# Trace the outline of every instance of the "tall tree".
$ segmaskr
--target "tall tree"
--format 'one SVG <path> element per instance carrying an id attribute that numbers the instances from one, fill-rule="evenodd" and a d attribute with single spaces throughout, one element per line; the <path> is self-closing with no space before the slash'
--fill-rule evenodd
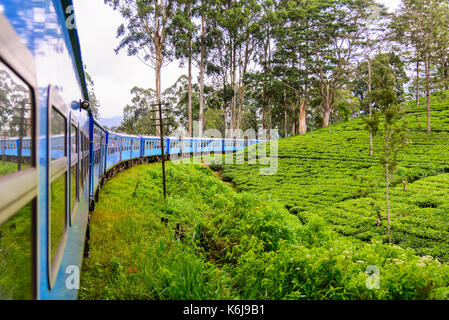
<path id="1" fill-rule="evenodd" d="M 193 121 L 192 98 L 193 93 L 192 90 L 192 74 L 194 53 L 196 49 L 194 40 L 196 32 L 196 27 L 193 20 L 192 9 L 193 11 L 197 2 L 196 0 L 179 0 L 176 12 L 173 18 L 173 22 L 168 30 L 169 35 L 174 48 L 174 53 L 176 58 L 181 60 L 182 64 L 187 60 L 187 66 L 188 72 L 187 76 L 188 86 L 187 90 L 188 106 L 188 130 L 189 136 L 193 136 Z"/>
<path id="2" fill-rule="evenodd" d="M 167 41 L 167 29 L 172 22 L 172 18 L 174 10 L 175 1 L 171 0 L 155 0 L 151 1 L 143 0 L 104 0 L 105 4 L 109 4 L 113 9 L 119 11 L 122 16 L 127 22 L 126 28 L 124 24 L 118 26 L 117 37 L 121 39 L 119 46 L 115 49 L 116 53 L 126 48 L 129 56 L 136 56 L 145 64 L 153 68 L 155 72 L 155 80 L 156 104 L 161 103 L 161 71 L 163 66 L 170 61 L 171 55 Z M 157 120 L 162 116 L 157 113 Z"/>
<path id="3" fill-rule="evenodd" d="M 402 0 L 402 4 L 400 9 L 392 24 L 393 29 L 398 40 L 413 48 L 416 56 L 418 79 L 419 82 L 419 63 L 421 59 L 424 64 L 427 117 L 427 133 L 431 134 L 431 115 L 430 104 L 431 82 L 431 74 L 435 56 L 437 51 L 436 48 L 436 40 L 438 37 L 439 25 L 442 21 L 442 13 L 444 0 Z"/>
<path id="4" fill-rule="evenodd" d="M 317 1 L 315 10 L 316 12 L 311 29 L 320 31 L 312 38 L 311 45 L 311 49 L 314 53 L 312 58 L 316 76 L 317 86 L 322 99 L 323 113 L 323 127 L 328 127 L 330 123 L 331 115 L 335 106 L 335 100 L 337 91 L 344 85 L 347 80 L 347 76 L 352 65 L 353 60 L 357 55 L 358 46 L 363 36 L 364 29 L 362 26 L 369 22 L 369 13 L 366 9 L 375 4 L 375 1 L 365 0 L 343 0 L 339 1 L 327 0 Z"/>

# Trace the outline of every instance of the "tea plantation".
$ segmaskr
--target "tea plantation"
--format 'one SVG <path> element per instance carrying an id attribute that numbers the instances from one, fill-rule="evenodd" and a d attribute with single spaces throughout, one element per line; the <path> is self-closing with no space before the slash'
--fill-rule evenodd
<path id="1" fill-rule="evenodd" d="M 233 300 L 302 299 L 449 299 L 449 264 L 440 262 L 429 256 L 419 257 L 411 250 L 375 241 L 369 244 L 342 236 L 334 231 L 318 216 L 309 216 L 307 224 L 291 214 L 277 202 L 249 193 L 239 193 L 216 178 L 210 169 L 200 166 L 167 164 L 168 199 L 164 200 L 160 184 L 161 178 L 160 164 L 136 166 L 119 174 L 105 184 L 97 207 L 91 218 L 91 257 L 84 260 L 80 289 L 80 299 L 134 299 L 193 300 L 228 299 Z M 376 269 L 380 278 L 376 285 Z"/>
<path id="2" fill-rule="evenodd" d="M 276 175 L 260 176 L 258 165 L 222 165 L 224 180 L 231 180 L 240 191 L 247 191 L 278 201 L 300 220 L 305 223 L 317 214 L 324 219 L 333 230 L 352 239 L 369 242 L 375 239 L 386 242 L 386 207 L 385 180 L 379 158 L 381 147 L 380 137 L 375 137 L 375 156 L 369 156 L 369 135 L 361 118 L 332 126 L 332 133 L 327 129 L 320 129 L 306 135 L 287 138 L 278 141 L 279 155 L 279 167 Z M 394 177 L 391 199 L 392 210 L 391 221 L 393 243 L 405 248 L 411 248 L 421 255 L 431 255 L 443 261 L 449 261 L 449 99 L 447 93 L 432 96 L 431 115 L 432 135 L 426 135 L 426 115 L 424 103 L 418 106 L 412 101 L 408 106 L 406 116 L 409 131 L 408 135 L 409 145 L 399 153 L 399 168 Z M 381 227 L 377 226 L 377 215 L 381 215 Z M 254 148 L 250 151 L 250 157 L 256 152 Z"/>
<path id="3" fill-rule="evenodd" d="M 449 101 L 434 98 L 432 123 L 435 131 L 429 136 L 419 129 L 416 117 L 425 124 L 424 108 L 410 106 L 408 115 L 411 143 L 400 155 L 400 168 L 396 174 L 392 193 L 392 244 L 386 244 L 385 184 L 378 156 L 369 157 L 368 135 L 360 118 L 333 126 L 331 135 L 327 129 L 279 141 L 279 171 L 273 176 L 259 176 L 260 165 L 223 165 L 221 174 L 224 180 L 232 180 L 240 192 L 218 179 L 208 167 L 167 163 L 167 200 L 162 196 L 160 164 L 140 165 L 120 173 L 104 185 L 97 207 L 91 218 L 91 257 L 84 261 L 80 290 L 80 299 L 146 299 L 183 300 L 238 299 L 253 300 L 276 299 L 331 299 L 348 300 L 371 299 L 449 299 L 449 236 L 449 144 Z M 246 158 L 254 155 L 253 147 L 246 151 Z M 381 217 L 381 227 L 376 226 L 378 213 Z"/>

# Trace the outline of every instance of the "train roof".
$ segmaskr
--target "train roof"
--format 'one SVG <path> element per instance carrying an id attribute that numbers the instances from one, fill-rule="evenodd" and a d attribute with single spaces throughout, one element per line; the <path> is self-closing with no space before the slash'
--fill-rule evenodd
<path id="1" fill-rule="evenodd" d="M 66 28 L 68 32 L 71 45 L 72 45 L 72 49 L 76 67 L 81 85 L 84 97 L 87 100 L 89 100 L 89 95 L 87 87 L 85 75 L 84 70 L 84 66 L 81 52 L 81 48 L 78 33 L 77 28 Z M 65 9 L 69 7 L 74 5 L 72 0 L 61 0 L 62 7 L 64 8 L 65 21 L 71 17 L 72 12 Z M 67 24 L 62 24 L 65 26 Z"/>

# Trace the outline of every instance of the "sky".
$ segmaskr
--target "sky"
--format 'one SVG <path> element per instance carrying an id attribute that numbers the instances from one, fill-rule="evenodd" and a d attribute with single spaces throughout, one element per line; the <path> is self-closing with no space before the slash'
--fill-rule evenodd
<path id="1" fill-rule="evenodd" d="M 124 107 L 131 102 L 131 89 L 135 86 L 146 88 L 155 88 L 154 72 L 151 68 L 145 65 L 136 57 L 127 56 L 126 50 L 115 54 L 114 50 L 120 41 L 116 38 L 116 31 L 118 27 L 124 21 L 120 14 L 105 4 L 103 0 L 73 0 L 74 7 L 80 41 L 83 60 L 87 71 L 91 76 L 95 84 L 95 94 L 101 105 L 100 109 L 101 119 L 113 118 L 122 116 Z M 174 84 L 180 76 L 187 73 L 186 69 L 179 66 L 179 62 L 175 61 L 162 70 L 162 91 Z M 401 0 L 379 0 L 392 10 L 399 6 Z"/>

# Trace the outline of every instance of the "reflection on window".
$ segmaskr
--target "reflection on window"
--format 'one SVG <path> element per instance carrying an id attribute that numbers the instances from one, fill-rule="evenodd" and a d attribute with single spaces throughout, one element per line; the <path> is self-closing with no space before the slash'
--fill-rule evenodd
<path id="1" fill-rule="evenodd" d="M 77 128 L 73 125 L 71 125 L 71 157 L 72 161 L 71 165 L 72 165 L 70 173 L 70 185 L 71 203 L 70 201 L 71 206 L 69 207 L 73 210 L 70 212 L 73 212 L 74 207 L 77 200 L 77 164 L 78 142 L 78 132 Z"/>
<path id="2" fill-rule="evenodd" d="M 73 124 L 71 127 L 71 151 L 72 155 L 75 154 L 77 154 L 77 143 L 78 145 L 77 136 L 77 129 Z"/>
<path id="3" fill-rule="evenodd" d="M 77 198 L 77 177 L 76 173 L 77 165 L 75 164 L 71 169 L 71 205 L 72 213 L 74 208 Z"/>
<path id="4" fill-rule="evenodd" d="M 32 209 L 32 203 L 30 203 L 19 211 L 11 218 L 0 226 L 0 300 L 27 300 L 32 299 Z"/>
<path id="5" fill-rule="evenodd" d="M 32 143 L 31 138 L 32 134 L 31 107 L 31 99 L 32 95 L 28 86 L 7 67 L 0 61 L 0 176 L 2 176 L 28 168 L 32 162 Z"/>
<path id="6" fill-rule="evenodd" d="M 51 115 L 51 159 L 54 160 L 65 157 L 66 155 L 66 120 L 62 114 L 58 112 L 55 108 L 52 108 Z"/>
<path id="7" fill-rule="evenodd" d="M 56 179 L 51 185 L 51 196 L 50 233 L 50 254 L 51 263 L 53 263 L 57 253 L 60 244 L 65 231 L 66 223 L 66 174 L 64 174 Z"/>

